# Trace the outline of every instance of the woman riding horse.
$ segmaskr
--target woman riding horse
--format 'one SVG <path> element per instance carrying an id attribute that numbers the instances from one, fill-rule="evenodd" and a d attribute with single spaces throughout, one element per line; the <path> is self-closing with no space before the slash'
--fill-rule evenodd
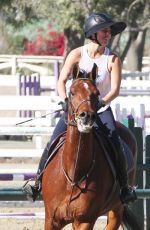
<path id="1" fill-rule="evenodd" d="M 97 125 L 99 128 L 99 123 L 101 123 L 107 128 L 109 137 L 117 148 L 117 159 L 118 159 L 116 167 L 117 174 L 120 185 L 120 198 L 122 203 L 126 203 L 133 202 L 136 198 L 136 194 L 134 188 L 128 185 L 127 171 L 126 166 L 126 161 L 124 155 L 124 150 L 120 140 L 116 129 L 116 125 L 112 111 L 110 105 L 111 101 L 116 98 L 119 94 L 121 79 L 121 62 L 117 54 L 113 53 L 108 47 L 107 49 L 107 44 L 111 37 L 116 35 L 122 32 L 126 28 L 126 24 L 123 22 L 114 22 L 110 16 L 104 13 L 93 13 L 86 19 L 84 29 L 85 37 L 91 41 L 87 44 L 77 48 L 71 51 L 67 57 L 64 65 L 61 71 L 60 76 L 58 82 L 58 93 L 62 100 L 62 105 L 64 112 L 57 125 L 55 129 L 51 139 L 44 151 L 40 162 L 35 184 L 34 186 L 29 185 L 29 184 L 24 187 L 24 190 L 27 194 L 29 199 L 35 200 L 41 190 L 41 173 L 43 170 L 46 161 L 48 157 L 49 148 L 54 139 L 61 133 L 65 131 L 67 128 L 65 121 L 66 115 L 68 108 L 68 97 L 66 94 L 66 83 L 69 76 L 74 66 L 78 61 L 80 69 L 88 73 L 92 70 L 94 64 L 96 64 L 98 68 L 98 72 L 95 80 L 97 88 L 100 92 L 99 99 L 99 109 L 97 113 L 99 118 Z"/>

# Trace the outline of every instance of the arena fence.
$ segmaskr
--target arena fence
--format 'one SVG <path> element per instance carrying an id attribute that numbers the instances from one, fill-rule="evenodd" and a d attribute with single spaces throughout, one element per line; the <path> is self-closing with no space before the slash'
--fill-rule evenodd
<path id="1" fill-rule="evenodd" d="M 127 118 L 123 120 L 124 124 L 131 129 L 135 136 L 137 141 L 137 147 L 138 151 L 137 158 L 137 168 L 135 185 L 137 185 L 137 189 L 136 189 L 138 197 L 138 199 L 133 205 L 132 203 L 132 208 L 140 223 L 141 227 L 141 229 L 144 229 L 144 224 L 146 219 L 146 224 L 147 228 L 145 229 L 150 229 L 150 135 L 143 136 L 143 131 L 142 127 L 135 127 L 134 124 L 134 120 L 133 118 L 127 119 Z"/>

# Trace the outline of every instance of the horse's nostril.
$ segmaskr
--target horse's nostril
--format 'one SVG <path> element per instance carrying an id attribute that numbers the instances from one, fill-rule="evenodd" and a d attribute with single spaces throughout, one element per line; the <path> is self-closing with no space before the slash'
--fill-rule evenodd
<path id="1" fill-rule="evenodd" d="M 89 123 L 93 123 L 96 119 L 96 118 L 95 114 L 88 112 L 82 112 L 79 116 L 83 123 L 85 124 Z"/>
<path id="2" fill-rule="evenodd" d="M 87 116 L 87 113 L 86 112 L 82 112 L 80 115 L 81 118 L 83 118 Z"/>

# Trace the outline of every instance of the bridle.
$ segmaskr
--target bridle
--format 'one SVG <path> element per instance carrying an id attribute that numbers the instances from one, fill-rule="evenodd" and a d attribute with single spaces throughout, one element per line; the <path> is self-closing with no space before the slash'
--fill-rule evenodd
<path id="1" fill-rule="evenodd" d="M 72 117 L 71 121 L 68 121 L 68 125 L 73 125 L 77 126 L 77 120 L 79 116 L 77 116 L 77 113 L 80 107 L 83 103 L 87 103 L 92 101 L 89 99 L 85 100 L 82 100 L 77 107 L 78 108 L 74 108 L 73 104 L 72 104 L 71 100 L 69 101 L 72 113 Z"/>
<path id="2" fill-rule="evenodd" d="M 69 101 L 68 101 L 70 106 L 72 115 L 72 119 L 66 123 L 69 125 L 77 126 L 77 118 L 80 116 L 77 116 L 77 113 L 80 107 L 83 103 L 87 103 L 91 102 L 91 99 L 85 99 L 80 102 L 77 106 L 78 107 L 74 108 L 71 98 L 71 91 L 69 94 Z M 79 78 L 75 80 L 74 79 L 73 85 L 74 83 L 75 82 L 79 80 L 88 80 L 87 79 L 86 76 L 85 78 Z M 88 79 L 89 80 L 92 82 L 94 82 L 90 79 Z M 71 88 L 73 86 L 72 84 Z"/>

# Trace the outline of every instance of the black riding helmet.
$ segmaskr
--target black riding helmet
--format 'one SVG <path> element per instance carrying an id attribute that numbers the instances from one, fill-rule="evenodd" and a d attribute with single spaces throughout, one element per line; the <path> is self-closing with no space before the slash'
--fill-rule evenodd
<path id="1" fill-rule="evenodd" d="M 97 12 L 99 13 L 94 13 L 92 14 L 86 19 L 84 29 L 85 37 L 87 38 L 91 38 L 91 36 L 99 31 L 109 27 L 111 28 L 111 35 L 114 36 L 122 32 L 126 27 L 126 23 L 122 22 L 114 22 L 110 16 L 104 13 L 101 13 Z"/>

